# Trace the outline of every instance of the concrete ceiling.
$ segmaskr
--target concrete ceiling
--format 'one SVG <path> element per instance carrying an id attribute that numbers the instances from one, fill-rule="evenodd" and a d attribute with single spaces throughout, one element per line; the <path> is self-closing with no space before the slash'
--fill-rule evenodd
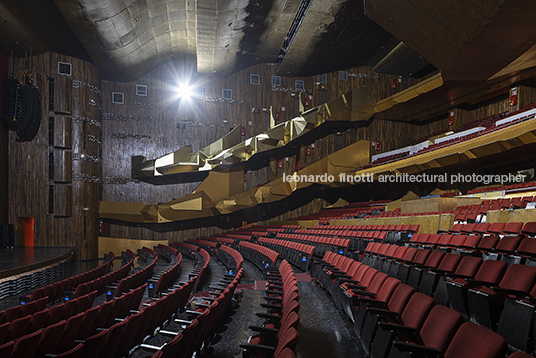
<path id="1" fill-rule="evenodd" d="M 14 49 L 16 56 L 23 56 L 27 45 L 32 45 L 35 54 L 50 50 L 90 60 L 98 67 L 104 79 L 123 81 L 135 80 L 158 66 L 171 61 L 182 64 L 204 75 L 227 75 L 254 64 L 279 62 L 278 70 L 281 75 L 301 76 L 317 74 L 364 65 L 374 66 L 376 71 L 398 75 L 419 77 L 437 68 L 442 70 L 445 81 L 484 80 L 510 70 L 519 70 L 533 65 L 536 41 L 536 26 L 532 25 L 536 10 L 533 0 L 478 0 L 467 2 L 456 0 L 415 0 L 411 2 L 396 0 L 106 0 L 0 0 L 0 50 L 8 55 Z M 294 37 L 289 37 L 289 29 L 297 29 Z M 291 44 L 282 50 L 284 42 Z"/>

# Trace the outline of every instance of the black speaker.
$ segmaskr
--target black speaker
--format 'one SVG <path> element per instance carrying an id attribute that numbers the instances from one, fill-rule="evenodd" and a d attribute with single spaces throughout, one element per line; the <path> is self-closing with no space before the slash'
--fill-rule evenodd
<path id="1" fill-rule="evenodd" d="M 14 228 L 12 224 L 0 224 L 0 247 L 13 247 L 14 245 Z"/>

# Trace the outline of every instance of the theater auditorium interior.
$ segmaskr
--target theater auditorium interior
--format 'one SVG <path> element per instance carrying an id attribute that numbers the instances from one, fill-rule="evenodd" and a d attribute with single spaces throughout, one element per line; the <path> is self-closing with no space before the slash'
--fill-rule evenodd
<path id="1" fill-rule="evenodd" d="M 80 357 L 84 358 L 149 357 L 286 358 L 363 357 L 527 358 L 536 354 L 536 4 L 531 0 L 324 0 L 0 0 L 0 347 L 0 358 Z"/>

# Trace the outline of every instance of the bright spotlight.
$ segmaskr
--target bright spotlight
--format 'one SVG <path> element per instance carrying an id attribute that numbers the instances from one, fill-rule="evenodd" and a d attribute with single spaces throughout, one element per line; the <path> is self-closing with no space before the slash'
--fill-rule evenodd
<path id="1" fill-rule="evenodd" d="M 187 85 L 181 84 L 177 89 L 177 93 L 179 97 L 179 98 L 183 98 L 187 99 L 191 97 L 193 95 L 193 91 L 191 87 Z"/>

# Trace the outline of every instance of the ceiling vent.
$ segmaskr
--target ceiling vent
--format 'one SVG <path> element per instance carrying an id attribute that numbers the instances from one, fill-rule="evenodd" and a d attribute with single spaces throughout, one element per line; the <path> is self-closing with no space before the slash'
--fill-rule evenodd
<path id="1" fill-rule="evenodd" d="M 112 95 L 112 103 L 117 104 L 124 104 L 124 93 L 117 92 L 113 92 Z"/>
<path id="2" fill-rule="evenodd" d="M 232 90 L 230 89 L 223 89 L 222 91 L 222 95 L 223 99 L 227 100 L 231 100 L 232 98 Z"/>
<path id="3" fill-rule="evenodd" d="M 72 74 L 72 67 L 71 63 L 62 62 L 58 62 L 58 74 L 62 75 L 71 76 Z"/>
<path id="4" fill-rule="evenodd" d="M 139 96 L 147 96 L 147 86 L 145 85 L 136 85 L 136 95 Z"/>
<path id="5" fill-rule="evenodd" d="M 200 86 L 196 88 L 196 94 L 202 97 L 206 97 L 206 86 Z"/>
<path id="6" fill-rule="evenodd" d="M 250 84 L 256 85 L 260 85 L 260 75 L 256 74 L 250 74 Z"/>

